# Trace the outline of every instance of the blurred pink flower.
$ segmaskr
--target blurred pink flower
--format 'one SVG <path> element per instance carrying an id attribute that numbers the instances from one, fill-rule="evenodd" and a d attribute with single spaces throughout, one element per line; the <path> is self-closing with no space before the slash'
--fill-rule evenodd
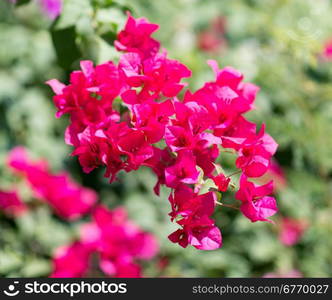
<path id="1" fill-rule="evenodd" d="M 98 206 L 93 213 L 93 221 L 85 224 L 81 227 L 81 237 L 79 241 L 69 246 L 62 247 L 57 252 L 53 260 L 54 270 L 51 277 L 82 277 L 87 271 L 89 267 L 89 261 L 92 254 L 97 252 L 99 259 L 99 267 L 106 275 L 114 277 L 141 277 L 141 267 L 138 263 L 139 260 L 148 260 L 155 256 L 159 249 L 158 243 L 153 235 L 143 231 L 136 225 L 128 219 L 126 210 L 121 207 L 117 208 L 112 211 L 103 206 Z"/>
<path id="2" fill-rule="evenodd" d="M 117 208 L 112 211 L 103 206 L 98 206 L 93 213 L 93 222 L 82 227 L 82 242 L 99 253 L 101 258 L 100 267 L 107 274 L 116 277 L 140 277 L 140 267 L 135 263 L 136 259 L 150 259 L 158 252 L 159 247 L 155 238 L 151 234 L 141 231 L 140 228 L 128 219 L 126 210 L 121 207 Z"/>
<path id="3" fill-rule="evenodd" d="M 37 0 L 38 3 L 42 11 L 46 16 L 52 20 L 56 19 L 61 13 L 63 6 L 63 1 L 61 0 Z M 17 2 L 17 0 L 7 0 L 10 2 L 14 4 L 18 3 Z"/>
<path id="4" fill-rule="evenodd" d="M 300 239 L 308 226 L 304 220 L 299 220 L 288 218 L 283 218 L 280 223 L 280 226 L 279 239 L 283 244 L 287 246 L 291 246 L 297 243 Z"/>
<path id="5" fill-rule="evenodd" d="M 322 54 L 324 58 L 328 60 L 332 60 L 332 38 L 330 39 L 325 43 L 323 52 Z"/>
<path id="6" fill-rule="evenodd" d="M 18 216 L 27 211 L 27 208 L 23 201 L 20 198 L 16 191 L 6 191 L 0 190 L 0 210 L 1 210 L 6 214 L 10 216 Z"/>
<path id="7" fill-rule="evenodd" d="M 287 179 L 284 171 L 277 161 L 274 159 L 272 159 L 269 167 L 266 173 L 261 177 L 255 180 L 261 184 L 264 184 L 272 180 L 273 180 L 274 184 L 274 192 L 283 190 L 287 185 Z"/>
<path id="8" fill-rule="evenodd" d="M 39 0 L 40 5 L 43 12 L 52 20 L 58 17 L 60 14 L 62 10 L 62 0 Z"/>
<path id="9" fill-rule="evenodd" d="M 86 246 L 79 242 L 75 242 L 69 246 L 62 246 L 57 249 L 53 258 L 53 272 L 50 277 L 58 278 L 62 278 L 81 277 L 85 275 L 88 270 L 89 266 L 89 262 L 92 251 Z"/>
<path id="10" fill-rule="evenodd" d="M 226 18 L 222 16 L 218 16 L 211 21 L 208 27 L 199 33 L 197 39 L 197 45 L 199 49 L 203 51 L 212 53 L 216 53 L 227 46 L 227 42 L 225 37 L 226 27 Z"/>
<path id="11" fill-rule="evenodd" d="M 57 174 L 53 174 L 50 172 L 46 161 L 42 160 L 35 162 L 29 160 L 26 150 L 22 147 L 15 147 L 9 154 L 7 161 L 9 166 L 16 172 L 21 175 L 23 175 L 33 190 L 36 197 L 50 205 L 58 215 L 66 219 L 76 219 L 84 214 L 88 213 L 97 200 L 97 193 L 91 189 L 83 187 L 73 181 L 68 174 L 64 172 Z"/>

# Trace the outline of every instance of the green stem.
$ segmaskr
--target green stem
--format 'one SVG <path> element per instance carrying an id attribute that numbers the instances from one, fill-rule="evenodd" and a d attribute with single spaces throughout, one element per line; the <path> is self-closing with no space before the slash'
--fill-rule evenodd
<path id="1" fill-rule="evenodd" d="M 217 203 L 218 205 L 234 209 L 239 210 L 239 208 L 232 205 L 223 203 L 216 201 L 216 205 Z"/>
<path id="2" fill-rule="evenodd" d="M 241 170 L 239 170 L 235 172 L 230 174 L 231 175 L 225 176 L 228 178 L 233 176 L 234 175 L 241 173 Z"/>

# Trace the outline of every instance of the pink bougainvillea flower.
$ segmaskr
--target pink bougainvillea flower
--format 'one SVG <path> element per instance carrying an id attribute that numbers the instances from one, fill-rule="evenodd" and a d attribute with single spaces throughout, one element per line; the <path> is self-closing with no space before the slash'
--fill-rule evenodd
<path id="1" fill-rule="evenodd" d="M 161 103 L 141 104 L 132 105 L 131 110 L 133 114 L 132 122 L 134 123 L 136 128 L 138 128 L 144 132 L 146 138 L 149 143 L 156 143 L 160 141 L 164 137 L 166 124 L 169 122 L 169 118 L 174 112 L 174 108 L 172 102 L 169 100 Z"/>
<path id="2" fill-rule="evenodd" d="M 119 63 L 119 68 L 124 77 L 127 84 L 132 87 L 138 87 L 142 85 L 147 78 L 143 73 L 142 59 L 138 53 L 126 53 L 121 56 Z"/>
<path id="3" fill-rule="evenodd" d="M 204 227 L 199 227 L 193 228 L 190 235 L 189 236 L 189 243 L 199 250 L 215 250 L 221 247 L 222 243 L 222 239 L 220 231 L 218 227 L 214 226 L 208 226 Z"/>
<path id="4" fill-rule="evenodd" d="M 148 142 L 144 132 L 137 130 L 132 130 L 127 134 L 120 138 L 118 142 L 118 147 L 120 151 L 128 156 L 131 169 L 136 169 L 146 160 L 150 158 L 153 154 L 153 150 L 151 146 Z"/>
<path id="5" fill-rule="evenodd" d="M 171 154 L 168 148 L 161 149 L 156 147 L 153 147 L 154 154 L 149 160 L 145 161 L 143 165 L 150 167 L 157 177 L 157 182 L 154 188 L 155 195 L 159 195 L 160 190 L 160 186 L 166 182 L 165 175 L 165 168 L 170 165 L 174 163 L 175 159 Z"/>
<path id="6" fill-rule="evenodd" d="M 173 243 L 177 243 L 185 249 L 189 244 L 200 250 L 214 250 L 220 248 L 222 244 L 222 239 L 220 231 L 216 226 L 204 224 L 205 225 L 189 226 L 184 226 L 183 229 L 179 229 L 171 234 L 169 236 L 169 240 L 173 242 Z"/>
<path id="7" fill-rule="evenodd" d="M 277 207 L 276 202 L 274 197 L 269 196 L 273 191 L 273 185 L 272 181 L 267 184 L 262 186 L 258 186 L 253 183 L 248 181 L 246 176 L 242 175 L 240 179 L 240 188 L 235 196 L 237 200 L 241 200 L 242 203 L 240 208 L 242 213 L 249 219 L 253 222 L 260 221 L 264 221 L 273 222 L 267 218 L 274 215 L 278 211 Z"/>
<path id="8" fill-rule="evenodd" d="M 219 191 L 223 192 L 227 191 L 229 184 L 231 180 L 231 178 L 230 177 L 226 177 L 223 173 L 221 173 L 216 176 L 212 177 L 213 180 Z"/>
<path id="9" fill-rule="evenodd" d="M 94 68 L 91 61 L 81 61 L 81 67 L 82 71 L 74 71 L 70 77 L 70 85 L 66 86 L 55 79 L 50 80 L 46 82 L 52 89 L 56 95 L 53 100 L 54 103 L 58 110 L 56 116 L 60 118 L 63 114 L 70 113 L 73 120 L 80 121 L 81 128 L 87 125 L 97 121 L 100 122 L 105 120 L 106 116 L 104 110 L 107 109 L 109 113 L 113 118 L 112 103 L 116 96 L 120 93 L 122 86 L 120 79 L 119 69 L 111 62 L 109 62 L 99 65 Z M 76 129 L 80 129 L 78 125 Z"/>
<path id="10" fill-rule="evenodd" d="M 159 51 L 160 43 L 151 37 L 151 34 L 160 27 L 156 24 L 152 24 L 148 22 L 145 18 L 134 19 L 128 11 L 128 17 L 127 22 L 124 29 L 118 34 L 118 38 L 114 44 L 119 51 L 132 52 L 140 54 L 144 58 L 150 57 L 155 54 Z"/>
<path id="11" fill-rule="evenodd" d="M 169 59 L 166 57 L 166 53 L 160 53 L 148 59 L 143 62 L 143 73 L 148 79 L 144 88 L 152 92 L 157 93 L 161 93 L 166 97 L 175 97 L 181 90 L 185 85 L 184 83 L 180 83 L 181 79 L 191 76 L 191 71 L 184 65 L 178 61 Z"/>
<path id="12" fill-rule="evenodd" d="M 198 182 L 199 172 L 196 168 L 195 157 L 191 151 L 181 151 L 178 155 L 177 159 L 174 165 L 167 168 L 165 170 L 166 185 L 173 188 L 177 187 L 181 183 L 194 184 Z"/>
<path id="13" fill-rule="evenodd" d="M 185 248 L 189 244 L 201 250 L 215 250 L 221 246 L 222 240 L 220 230 L 214 226 L 214 221 L 209 217 L 213 214 L 216 203 L 216 195 L 211 192 L 205 193 L 207 194 L 198 195 L 190 188 L 185 185 L 180 185 L 169 198 L 172 208 L 170 215 L 173 219 L 178 219 L 177 223 L 182 226 L 182 228 L 172 233 L 169 237 L 171 241 L 180 245 Z"/>
<path id="14" fill-rule="evenodd" d="M 306 222 L 302 220 L 298 220 L 290 218 L 282 218 L 280 225 L 279 239 L 284 245 L 289 246 L 295 245 L 301 238 L 305 231 L 307 227 Z"/>
<path id="15" fill-rule="evenodd" d="M 273 138 L 264 132 L 264 125 L 261 130 L 256 137 L 250 137 L 243 142 L 239 151 L 239 156 L 236 162 L 237 167 L 243 170 L 244 174 L 250 177 L 260 177 L 266 173 L 270 166 L 270 161 L 271 157 L 276 153 L 277 145 Z"/>
<path id="16" fill-rule="evenodd" d="M 198 166 L 202 169 L 205 176 L 210 178 L 215 170 L 215 161 L 219 155 L 219 152 L 218 145 L 213 145 L 209 148 L 205 148 L 195 149 L 194 152 L 196 158 L 196 162 Z"/>
<path id="17" fill-rule="evenodd" d="M 27 211 L 27 207 L 24 203 L 20 198 L 18 194 L 15 190 L 13 191 L 8 191 L 0 190 L 0 211 L 2 211 L 6 214 L 10 216 L 19 216 Z"/>
<path id="18" fill-rule="evenodd" d="M 195 218 L 205 216 L 211 216 L 214 211 L 216 198 L 215 194 L 211 192 L 201 195 L 197 195 L 192 189 L 185 185 L 180 185 L 174 190 L 174 195 L 170 194 L 169 200 L 172 206 L 172 212 L 169 214 L 175 219 L 179 214 L 183 217 L 189 217 L 195 214 Z"/>
<path id="19" fill-rule="evenodd" d="M 97 195 L 93 190 L 83 187 L 72 181 L 72 180 L 67 173 L 53 174 L 49 171 L 46 161 L 41 161 L 33 162 L 29 160 L 26 150 L 20 146 L 11 151 L 8 157 L 8 164 L 16 173 L 23 175 L 33 190 L 36 197 L 49 204 L 59 216 L 68 219 L 76 219 L 90 211 L 92 207 L 97 201 Z"/>
<path id="20" fill-rule="evenodd" d="M 180 126 L 169 126 L 166 128 L 165 137 L 165 141 L 172 151 L 176 152 L 180 150 L 186 150 L 184 149 L 190 150 L 194 148 L 196 144 L 197 140 L 190 130 L 187 129 Z"/>
<path id="21" fill-rule="evenodd" d="M 53 271 L 50 277 L 57 278 L 62 278 L 83 277 L 87 272 L 89 268 L 90 264 L 91 249 L 87 247 L 83 244 L 79 242 L 75 242 L 68 246 L 62 246 L 57 249 L 53 258 Z"/>
<path id="22" fill-rule="evenodd" d="M 105 141 L 104 139 L 99 136 L 95 133 L 91 127 L 87 127 L 82 133 L 76 134 L 79 141 L 79 144 L 75 150 L 72 154 L 78 156 L 78 159 L 83 168 L 84 173 L 90 173 L 94 169 L 100 165 L 107 162 L 107 155 L 110 149 L 109 145 Z"/>

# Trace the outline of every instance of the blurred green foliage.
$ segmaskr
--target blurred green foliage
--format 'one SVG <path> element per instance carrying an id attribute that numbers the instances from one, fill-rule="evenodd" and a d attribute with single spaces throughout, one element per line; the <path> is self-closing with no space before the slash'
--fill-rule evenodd
<path id="1" fill-rule="evenodd" d="M 132 219 L 145 229 L 155 233 L 161 246 L 160 256 L 146 264 L 145 275 L 151 276 L 196 277 L 200 276 L 259 277 L 268 272 L 284 274 L 296 268 L 306 277 L 332 276 L 332 138 L 332 64 L 320 57 L 324 41 L 332 36 L 332 2 L 327 0 L 232 0 L 172 0 L 166 1 L 130 0 L 65 0 L 62 15 L 53 23 L 41 14 L 35 0 L 15 7 L 7 1 L 0 1 L 0 188 L 7 188 L 14 184 L 19 187 L 22 195 L 27 196 L 26 188 L 12 176 L 5 166 L 5 156 L 14 145 L 24 145 L 37 157 L 46 157 L 54 170 L 67 169 L 77 181 L 98 190 L 101 201 L 110 207 L 125 205 Z M 262 87 L 256 102 L 256 110 L 250 114 L 250 119 L 266 124 L 267 130 L 280 145 L 276 158 L 286 173 L 287 185 L 276 194 L 280 211 L 274 219 L 278 225 L 279 217 L 286 216 L 305 220 L 310 225 L 299 243 L 292 247 L 283 246 L 278 239 L 278 226 L 265 223 L 251 223 L 239 213 L 226 208 L 219 209 L 215 217 L 222 230 L 224 245 L 220 250 L 205 252 L 191 248 L 183 249 L 169 242 L 166 236 L 176 228 L 168 219 L 168 191 L 163 189 L 160 198 L 151 193 L 156 178 L 146 168 L 132 174 L 120 174 L 120 181 L 111 185 L 103 177 L 103 170 L 97 170 L 88 175 L 83 174 L 75 158 L 69 157 L 71 149 L 62 140 L 67 121 L 55 119 L 50 90 L 43 84 L 46 80 L 56 77 L 66 82 L 71 71 L 78 67 L 79 59 L 90 59 L 98 63 L 119 57 L 112 45 L 117 31 L 124 25 L 126 9 L 132 11 L 135 17 L 145 17 L 161 26 L 156 35 L 171 57 L 181 60 L 193 70 L 193 77 L 188 80 L 191 88 L 198 88 L 205 81 L 212 79 L 213 75 L 206 63 L 206 59 L 216 59 L 221 66 L 232 65 L 243 72 L 246 80 Z M 46 276 L 50 271 L 50 257 L 55 248 L 75 238 L 80 221 L 75 223 L 67 223 L 54 216 L 47 206 L 39 204 L 25 216 L 15 220 L 0 215 L 0 276 Z M 216 52 L 205 52 L 198 48 L 198 38 L 201 32 L 210 28 L 212 19 L 226 17 L 225 44 Z M 157 266 L 160 259 L 169 261 L 163 271 Z M 225 201 L 233 202 L 234 194 L 228 193 L 223 196 Z M 225 153 L 221 158 L 229 166 L 229 155 Z"/>

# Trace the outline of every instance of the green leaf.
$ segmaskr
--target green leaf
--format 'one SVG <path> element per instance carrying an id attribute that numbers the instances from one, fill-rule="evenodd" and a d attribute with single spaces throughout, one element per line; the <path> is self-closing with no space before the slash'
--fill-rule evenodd
<path id="1" fill-rule="evenodd" d="M 52 29 L 51 32 L 52 39 L 57 56 L 58 63 L 63 69 L 67 70 L 71 70 L 75 61 L 76 61 L 81 57 L 81 53 L 76 43 L 76 33 L 75 26 L 71 26 L 64 29 L 58 30 L 55 28 Z"/>
<path id="2" fill-rule="evenodd" d="M 27 4 L 31 1 L 29 0 L 17 0 L 15 4 L 17 6 L 19 6 Z"/>

